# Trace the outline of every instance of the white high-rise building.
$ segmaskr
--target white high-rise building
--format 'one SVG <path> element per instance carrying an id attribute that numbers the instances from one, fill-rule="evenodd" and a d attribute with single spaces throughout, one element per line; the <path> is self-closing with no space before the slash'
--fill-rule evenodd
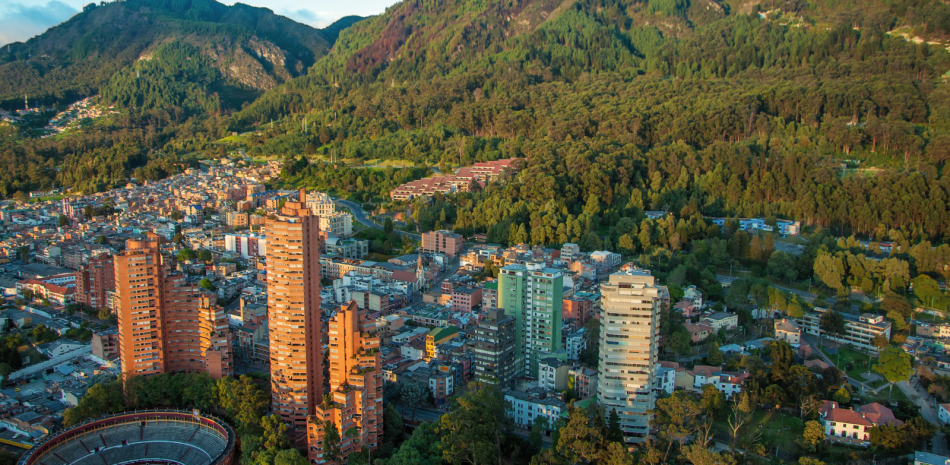
<path id="1" fill-rule="evenodd" d="M 650 416 L 647 412 L 655 407 L 656 395 L 653 390 L 654 374 L 658 351 L 659 299 L 655 278 L 648 271 L 640 269 L 627 269 L 609 276 L 609 281 L 601 284 L 602 306 L 600 335 L 598 401 L 604 406 L 608 414 L 613 408 L 617 411 L 626 442 L 637 443 L 645 441 L 649 436 Z"/>

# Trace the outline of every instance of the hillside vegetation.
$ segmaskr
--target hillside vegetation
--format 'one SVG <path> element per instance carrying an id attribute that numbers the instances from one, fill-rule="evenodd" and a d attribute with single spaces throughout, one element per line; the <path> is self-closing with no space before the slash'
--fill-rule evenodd
<path id="1" fill-rule="evenodd" d="M 527 157 L 529 164 L 516 182 L 457 197 L 459 232 L 496 231 L 492 240 L 523 238 L 541 244 L 578 240 L 593 232 L 615 246 L 623 237 L 626 248 L 642 251 L 650 243 L 676 247 L 707 233 L 700 216 L 784 217 L 886 240 L 896 232 L 912 237 L 943 238 L 950 230 L 950 181 L 942 172 L 950 151 L 950 117 L 945 74 L 950 67 L 946 50 L 950 7 L 939 1 L 912 0 L 866 1 L 737 1 L 691 0 L 457 1 L 406 1 L 343 32 L 333 50 L 306 75 L 270 91 L 231 118 L 231 131 L 263 127 L 267 136 L 252 143 L 252 152 L 293 156 L 308 147 L 322 147 L 348 158 L 396 158 L 449 166 L 513 156 Z M 669 210 L 686 223 L 660 228 L 647 220 L 648 233 L 640 237 L 643 210 Z M 841 167 L 882 168 L 857 174 Z M 636 227 L 617 227 L 622 218 L 632 218 Z"/>
<path id="2" fill-rule="evenodd" d="M 38 104 L 68 103 L 98 93 L 99 87 L 109 82 L 113 75 L 138 60 L 149 60 L 163 43 L 187 43 L 197 48 L 222 75 L 234 84 L 257 92 L 248 95 L 248 99 L 279 84 L 301 75 L 330 49 L 338 32 L 358 18 L 348 18 L 323 32 L 274 14 L 270 10 L 239 4 L 227 6 L 212 0 L 126 0 L 91 8 L 25 43 L 13 43 L 0 54 L 0 108 L 21 108 L 24 94 Z"/>
<path id="3" fill-rule="evenodd" d="M 171 166 L 147 171 L 156 177 L 170 172 L 183 155 L 215 154 L 224 149 L 214 142 L 236 132 L 251 155 L 290 157 L 335 154 L 339 160 L 396 159 L 445 168 L 505 157 L 527 157 L 528 165 L 515 182 L 456 197 L 448 220 L 460 232 L 490 231 L 493 238 L 544 244 L 586 239 L 588 243 L 640 251 L 655 243 L 673 248 L 706 235 L 705 216 L 788 218 L 881 240 L 895 237 L 943 240 L 950 231 L 950 183 L 943 170 L 950 153 L 950 98 L 945 77 L 950 65 L 950 7 L 939 0 L 441 0 L 409 0 L 341 31 L 330 51 L 304 72 L 291 66 L 278 85 L 232 113 L 242 88 L 219 66 L 189 66 L 188 57 L 220 63 L 205 43 L 151 48 L 150 58 L 111 74 L 99 98 L 128 110 L 113 122 L 58 141 L 24 143 L 7 150 L 6 160 L 32 160 L 16 166 L 0 185 L 3 195 L 53 182 L 93 190 L 110 186 L 117 171 L 92 166 L 91 182 L 52 172 L 50 160 L 89 160 L 118 141 L 136 146 L 137 161 L 117 172 L 126 174 L 143 160 L 173 156 Z M 320 176 L 321 167 L 296 160 L 288 183 Z M 215 27 L 236 27 L 228 8 L 211 2 Z M 662 226 L 642 216 L 648 210 L 669 210 L 678 224 Z M 380 192 L 359 188 L 357 176 L 348 188 L 361 198 L 380 198 Z M 204 18 L 198 0 L 180 14 Z M 260 40 L 278 40 L 259 31 Z"/>
<path id="4" fill-rule="evenodd" d="M 114 106 L 119 113 L 84 125 L 82 129 L 51 138 L 37 138 L 45 133 L 39 130 L 56 111 L 26 116 L 21 124 L 0 124 L 0 197 L 55 185 L 73 188 L 75 192 L 94 192 L 124 184 L 137 168 L 141 178 L 156 179 L 173 174 L 196 161 L 194 152 L 210 147 L 222 125 L 217 119 L 245 106 L 267 90 L 305 74 L 314 63 L 328 52 L 341 31 L 361 18 L 347 17 L 321 31 L 274 14 L 270 10 L 239 4 L 228 6 L 209 0 L 129 0 L 85 7 L 85 11 L 25 43 L 14 43 L 0 52 L 0 109 L 21 109 L 26 95 L 32 107 L 47 106 L 60 110 L 77 100 L 93 95 L 101 106 Z"/>

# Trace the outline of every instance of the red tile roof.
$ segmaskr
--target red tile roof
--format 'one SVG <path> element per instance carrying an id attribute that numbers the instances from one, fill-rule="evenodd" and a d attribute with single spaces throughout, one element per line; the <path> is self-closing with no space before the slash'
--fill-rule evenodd
<path id="1" fill-rule="evenodd" d="M 826 416 L 824 421 L 827 421 L 867 426 L 867 427 L 874 426 L 872 422 L 865 418 L 859 413 L 851 410 L 838 408 L 831 410 Z"/>

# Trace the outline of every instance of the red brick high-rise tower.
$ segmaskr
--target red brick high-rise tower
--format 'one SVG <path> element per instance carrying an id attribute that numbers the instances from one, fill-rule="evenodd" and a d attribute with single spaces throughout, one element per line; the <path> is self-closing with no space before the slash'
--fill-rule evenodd
<path id="1" fill-rule="evenodd" d="M 119 326 L 119 350 L 123 372 L 132 375 L 148 375 L 172 372 L 209 372 L 215 379 L 233 374 L 230 331 L 224 310 L 215 303 L 215 295 L 188 282 L 183 274 L 172 271 L 173 260 L 162 255 L 160 237 L 150 233 L 145 240 L 127 240 L 125 250 L 114 258 L 117 293 L 120 301 L 117 311 Z"/>
<path id="2" fill-rule="evenodd" d="M 268 318 L 272 401 L 271 410 L 290 426 L 296 435 L 306 431 L 308 416 L 323 398 L 322 342 L 320 284 L 320 240 L 316 216 L 311 216 L 306 204 L 306 193 L 302 188 L 299 202 L 286 202 L 280 214 L 266 221 L 267 253 Z"/>
<path id="3" fill-rule="evenodd" d="M 363 446 L 375 451 L 382 433 L 382 418 L 383 412 L 382 395 L 381 356 L 379 350 L 380 339 L 368 331 L 375 328 L 374 321 L 368 317 L 368 310 L 360 311 L 354 300 L 341 307 L 328 324 L 329 344 L 329 395 L 316 407 L 308 425 L 309 456 L 311 463 L 325 463 L 323 445 L 326 425 L 329 421 L 341 436 L 340 449 L 344 459 L 349 453 L 359 452 Z"/>

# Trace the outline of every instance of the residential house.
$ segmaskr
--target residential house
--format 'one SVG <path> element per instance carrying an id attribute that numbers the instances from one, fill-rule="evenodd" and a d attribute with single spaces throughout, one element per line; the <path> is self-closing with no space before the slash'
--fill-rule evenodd
<path id="1" fill-rule="evenodd" d="M 870 428 L 882 425 L 899 426 L 904 423 L 897 419 L 890 409 L 878 403 L 874 403 L 856 407 L 852 409 L 844 409 L 839 407 L 837 402 L 826 400 L 819 410 L 819 417 L 824 426 L 826 439 L 857 445 L 868 445 L 870 441 Z"/>
<path id="2" fill-rule="evenodd" d="M 774 322 L 774 327 L 776 340 L 782 340 L 786 341 L 790 344 L 796 345 L 800 343 L 801 330 L 798 324 L 793 320 L 783 318 Z"/>

